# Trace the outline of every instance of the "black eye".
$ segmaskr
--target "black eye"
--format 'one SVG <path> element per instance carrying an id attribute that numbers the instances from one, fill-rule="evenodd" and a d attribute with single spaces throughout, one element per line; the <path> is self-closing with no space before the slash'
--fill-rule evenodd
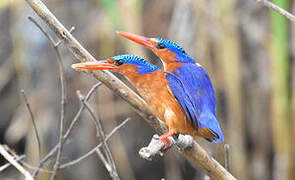
<path id="1" fill-rule="evenodd" d="M 157 43 L 156 47 L 159 49 L 163 49 L 166 48 L 165 44 L 161 43 Z"/>
<path id="2" fill-rule="evenodd" d="M 182 53 L 185 54 L 186 54 L 185 50 L 182 50 Z"/>
<path id="3" fill-rule="evenodd" d="M 120 60 L 116 60 L 114 64 L 117 66 L 119 66 L 123 64 L 124 64 L 124 60 L 122 59 L 118 59 Z"/>

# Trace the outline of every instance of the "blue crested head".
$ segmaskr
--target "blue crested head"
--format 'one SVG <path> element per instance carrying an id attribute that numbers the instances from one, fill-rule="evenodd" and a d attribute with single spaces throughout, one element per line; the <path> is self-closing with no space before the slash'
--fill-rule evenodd
<path id="1" fill-rule="evenodd" d="M 154 53 L 161 58 L 164 62 L 165 63 L 173 62 L 174 61 L 184 63 L 195 63 L 195 60 L 189 56 L 188 55 L 180 46 L 173 42 L 162 38 L 150 38 L 138 35 L 132 33 L 117 31 L 118 34 L 124 37 L 137 43 L 145 46 L 153 50 Z M 172 54 L 168 52 L 167 54 L 167 50 L 168 50 L 173 53 Z"/>
<path id="2" fill-rule="evenodd" d="M 141 74 L 143 74 L 150 73 L 154 71 L 159 70 L 159 68 L 155 65 L 149 63 L 144 59 L 141 57 L 129 54 L 123 54 L 125 55 L 120 55 L 110 58 L 115 60 L 114 64 L 117 66 L 120 66 L 124 64 L 132 64 L 136 66 L 137 66 L 137 72 Z"/>
<path id="3" fill-rule="evenodd" d="M 156 46 L 158 49 L 162 49 L 166 48 L 172 52 L 176 54 L 176 55 L 175 59 L 179 62 L 186 63 L 195 63 L 195 60 L 188 55 L 184 50 L 184 49 L 174 42 L 161 38 L 156 38 L 156 39 L 158 42 Z"/>

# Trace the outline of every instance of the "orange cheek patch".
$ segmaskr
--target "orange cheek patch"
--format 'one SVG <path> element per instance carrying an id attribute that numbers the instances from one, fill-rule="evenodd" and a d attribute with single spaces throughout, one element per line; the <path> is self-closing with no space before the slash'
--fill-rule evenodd
<path id="1" fill-rule="evenodd" d="M 153 48 L 153 52 L 159 57 L 161 58 L 164 63 L 169 63 L 176 62 L 175 56 L 176 57 L 177 55 L 176 54 L 167 49 L 161 49 Z"/>
<path id="2" fill-rule="evenodd" d="M 137 66 L 133 64 L 124 64 L 120 66 L 119 65 L 117 71 L 124 75 L 128 78 L 132 78 L 133 76 L 137 74 Z"/>
<path id="3" fill-rule="evenodd" d="M 161 62 L 162 61 L 164 65 L 165 71 L 172 72 L 174 72 L 175 69 L 182 66 L 184 63 L 177 62 L 175 58 L 177 55 L 169 50 L 167 49 L 161 49 L 161 50 L 154 48 L 153 50 L 157 56 L 161 58 Z"/>

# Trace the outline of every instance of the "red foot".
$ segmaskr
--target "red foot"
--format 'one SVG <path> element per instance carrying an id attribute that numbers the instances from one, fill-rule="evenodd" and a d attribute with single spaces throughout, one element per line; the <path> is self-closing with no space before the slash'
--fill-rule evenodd
<path id="1" fill-rule="evenodd" d="M 164 133 L 164 134 L 160 136 L 160 140 L 164 143 L 164 149 L 165 149 L 171 145 L 172 143 L 170 139 L 168 138 L 174 135 L 174 133 L 170 132 L 166 132 L 168 133 Z"/>

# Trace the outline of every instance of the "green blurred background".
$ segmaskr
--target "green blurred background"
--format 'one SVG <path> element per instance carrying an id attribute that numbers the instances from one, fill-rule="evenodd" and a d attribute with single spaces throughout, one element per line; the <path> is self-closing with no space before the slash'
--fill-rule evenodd
<path id="1" fill-rule="evenodd" d="M 225 136 L 225 142 L 230 145 L 231 172 L 239 179 L 267 180 L 272 179 L 295 179 L 295 29 L 295 25 L 276 13 L 251 0 L 115 0 L 46 0 L 46 5 L 68 29 L 75 25 L 74 36 L 98 59 L 125 53 L 130 53 L 142 56 L 151 62 L 160 66 L 159 61 L 151 52 L 138 45 L 116 35 L 115 30 L 127 31 L 151 37 L 164 37 L 176 42 L 201 64 L 206 68 L 214 84 L 217 100 L 217 111 Z M 37 20 L 41 21 L 23 0 L 0 0 L 0 143 L 9 145 L 19 154 L 26 154 L 26 162 L 35 167 L 38 159 L 38 150 L 30 118 L 20 94 L 20 89 L 24 89 L 32 107 L 41 137 L 42 151 L 43 157 L 58 141 L 60 109 L 60 88 L 57 62 L 55 54 L 44 35 L 26 18 L 30 15 L 35 16 Z M 133 118 L 109 142 L 121 178 L 130 180 L 139 179 L 147 180 L 164 178 L 168 180 L 193 179 L 203 179 L 204 175 L 180 155 L 173 150 L 151 162 L 141 159 L 138 155 L 138 150 L 149 142 L 154 132 L 148 124 L 125 102 L 102 85 L 89 102 L 103 122 L 105 131 L 109 132 L 127 117 Z M 97 80 L 86 74 L 73 71 L 70 66 L 75 60 L 65 48 L 61 46 L 62 55 L 65 66 L 67 85 L 66 125 L 70 123 L 79 107 L 79 101 L 76 95 L 77 89 L 85 94 Z M 84 112 L 72 135 L 66 143 L 61 161 L 67 162 L 80 156 L 96 145 L 98 141 L 95 135 L 95 129 L 88 114 Z M 110 179 L 105 168 L 98 158 L 94 155 L 74 166 L 60 171 L 57 179 Z M 224 144 L 210 144 L 199 138 L 199 143 L 222 164 L 224 164 Z M 20 179 L 23 177 L 11 166 L 0 174 L 0 179 Z M 276 0 L 275 4 L 295 14 L 295 0 Z M 42 171 L 37 179 L 48 179 L 51 175 Z M 50 161 L 44 168 L 50 168 L 54 161 Z M 1 158 L 0 165 L 6 162 Z M 43 22 L 41 24 L 49 30 Z"/>

